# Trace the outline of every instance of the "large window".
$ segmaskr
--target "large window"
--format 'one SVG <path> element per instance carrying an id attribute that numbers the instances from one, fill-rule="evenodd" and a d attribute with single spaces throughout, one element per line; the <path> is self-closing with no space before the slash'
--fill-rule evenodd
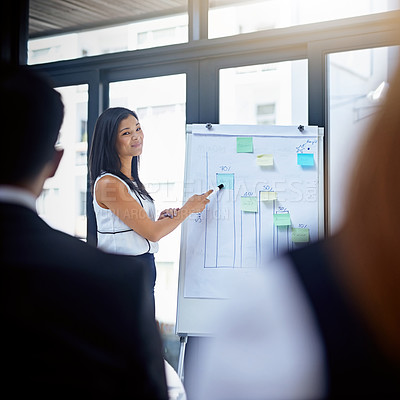
<path id="1" fill-rule="evenodd" d="M 138 10 L 137 15 L 133 12 L 129 12 L 132 17 L 132 22 L 95 29 L 75 30 L 71 29 L 69 33 L 32 38 L 28 43 L 28 64 L 36 64 L 62 60 L 162 46 L 188 42 L 188 20 L 187 5 L 184 1 L 174 2 L 160 1 L 157 10 L 143 15 Z M 293 26 L 377 13 L 400 9 L 400 0 L 338 0 L 334 1 L 328 0 L 204 0 L 209 1 L 208 22 L 208 38 L 215 38 L 235 35 L 252 32 Z M 185 12 L 173 12 L 177 9 L 185 9 Z M 148 17 L 153 14 L 160 15 Z M 155 7 L 144 7 L 150 9 Z"/>
<path id="2" fill-rule="evenodd" d="M 87 119 L 88 85 L 79 85 L 75 86 L 61 87 L 57 89 L 61 94 L 65 109 L 65 114 L 57 146 L 65 150 L 57 174 L 45 182 L 44 190 L 37 202 L 37 206 L 40 216 L 55 228 L 82 239 L 86 239 L 87 233 L 86 201 L 87 183 Z"/>
<path id="3" fill-rule="evenodd" d="M 157 216 L 163 209 L 180 207 L 182 203 L 185 148 L 186 74 L 175 75 L 110 83 L 110 106 L 122 106 L 136 111 L 138 115 L 144 134 L 144 146 L 143 153 L 140 159 L 140 178 L 155 201 Z M 159 251 L 156 255 L 157 273 L 158 273 L 155 290 L 156 308 L 156 317 L 160 322 L 169 323 L 175 323 L 180 243 L 180 227 L 161 240 Z"/>
<path id="4" fill-rule="evenodd" d="M 269 64 L 256 65 L 224 69 L 220 70 L 220 124 L 243 124 L 290 125 L 297 124 L 308 125 L 308 91 L 307 60 L 300 60 Z"/>
<path id="5" fill-rule="evenodd" d="M 106 105 L 127 107 L 136 110 L 143 127 L 145 139 L 140 166 L 140 177 L 155 200 L 157 211 L 182 205 L 186 124 L 209 123 L 215 124 L 316 125 L 325 128 L 326 180 L 325 217 L 333 233 L 339 225 L 342 217 L 347 178 L 365 130 L 379 106 L 390 81 L 390 75 L 396 63 L 396 45 L 400 45 L 400 36 L 394 34 L 400 15 L 398 0 L 196 0 L 189 3 L 184 0 L 153 0 L 136 4 L 153 9 L 153 14 L 142 15 L 129 23 L 108 27 L 99 24 L 97 30 L 82 30 L 56 36 L 37 37 L 29 41 L 29 62 L 33 69 L 49 73 L 56 81 L 66 106 L 66 115 L 60 139 L 65 155 L 58 174 L 47 182 L 38 203 L 40 215 L 53 226 L 81 238 L 86 238 L 86 221 L 90 240 L 96 234 L 94 213 L 85 214 L 86 206 L 91 211 L 91 204 L 86 204 L 87 180 L 87 141 L 91 136 L 98 116 Z M 170 341 L 174 368 L 176 364 L 179 342 L 173 333 L 176 314 L 180 239 L 180 228 L 160 241 L 160 250 L 157 254 L 156 313 L 165 343 Z M 108 2 L 114 9 L 126 2 Z M 173 11 L 162 12 L 162 7 L 173 7 Z M 87 85 L 67 86 L 79 82 Z M 76 9 L 81 2 L 75 1 Z"/>
<path id="6" fill-rule="evenodd" d="M 216 0 L 210 0 L 209 17 L 209 38 L 214 38 L 270 29 L 286 27 L 311 23 L 339 19 L 399 9 L 399 2 L 391 0 L 318 0 Z"/>
<path id="7" fill-rule="evenodd" d="M 32 65 L 47 62 L 78 58 L 102 54 L 162 46 L 172 44 L 187 42 L 188 38 L 188 19 L 187 14 L 181 14 L 166 17 L 158 18 L 105 28 L 59 35 L 42 38 L 33 39 L 28 42 L 28 63 Z"/>
<path id="8" fill-rule="evenodd" d="M 328 63 L 329 71 L 329 160 L 329 220 L 332 233 L 339 228 L 345 212 L 344 206 L 347 193 L 352 190 L 348 185 L 348 180 L 350 175 L 365 133 L 375 114 L 380 108 L 390 82 L 390 78 L 398 62 L 400 47 L 385 47 L 330 54 Z M 373 192 L 371 188 L 371 195 L 373 198 Z"/>

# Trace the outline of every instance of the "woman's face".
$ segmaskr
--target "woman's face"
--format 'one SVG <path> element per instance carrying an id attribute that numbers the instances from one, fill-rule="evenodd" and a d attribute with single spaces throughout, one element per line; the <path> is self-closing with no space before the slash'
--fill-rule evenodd
<path id="1" fill-rule="evenodd" d="M 121 121 L 118 127 L 116 142 L 116 149 L 118 154 L 120 158 L 127 157 L 138 156 L 142 153 L 143 141 L 144 136 L 140 125 L 138 120 L 134 116 L 130 115 L 127 118 Z"/>

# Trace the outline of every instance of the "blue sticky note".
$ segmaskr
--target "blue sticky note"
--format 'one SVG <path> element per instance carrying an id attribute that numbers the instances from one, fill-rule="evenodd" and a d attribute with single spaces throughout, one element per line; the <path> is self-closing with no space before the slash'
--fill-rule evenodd
<path id="1" fill-rule="evenodd" d="M 297 156 L 297 165 L 304 166 L 313 166 L 314 164 L 314 154 L 312 153 L 298 153 Z"/>
<path id="2" fill-rule="evenodd" d="M 234 174 L 232 173 L 218 173 L 216 174 L 217 182 L 217 186 L 221 184 L 225 185 L 224 186 L 224 189 L 228 189 L 233 190 L 234 188 Z"/>

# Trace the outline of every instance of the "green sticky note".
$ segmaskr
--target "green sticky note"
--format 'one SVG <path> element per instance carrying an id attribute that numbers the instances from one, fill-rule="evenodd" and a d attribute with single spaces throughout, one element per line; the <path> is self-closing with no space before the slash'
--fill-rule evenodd
<path id="1" fill-rule="evenodd" d="M 271 154 L 260 154 L 262 155 L 258 155 L 256 161 L 257 165 L 262 166 L 272 166 L 273 164 L 273 155 Z"/>
<path id="2" fill-rule="evenodd" d="M 217 186 L 221 184 L 225 185 L 224 186 L 223 190 L 228 189 L 233 190 L 234 188 L 234 174 L 232 173 L 218 173 L 216 174 L 217 182 Z"/>
<path id="3" fill-rule="evenodd" d="M 297 243 L 304 243 L 309 242 L 309 229 L 307 228 L 293 228 L 292 231 L 292 242 Z"/>
<path id="4" fill-rule="evenodd" d="M 260 194 L 260 200 L 263 201 L 270 201 L 277 200 L 277 194 L 276 192 L 268 191 L 261 191 Z"/>
<path id="5" fill-rule="evenodd" d="M 251 212 L 256 213 L 258 212 L 258 208 L 257 197 L 251 196 L 252 197 L 243 196 L 245 197 L 241 197 L 241 210 L 247 212 Z"/>
<path id="6" fill-rule="evenodd" d="M 314 154 L 312 153 L 298 153 L 297 156 L 297 165 L 304 166 L 313 166 L 314 164 Z"/>
<path id="7" fill-rule="evenodd" d="M 252 153 L 253 151 L 253 138 L 251 137 L 238 137 L 237 140 L 237 153 Z"/>
<path id="8" fill-rule="evenodd" d="M 273 215 L 274 223 L 275 226 L 289 226 L 291 225 L 290 214 L 288 213 L 282 213 L 280 214 L 275 214 Z"/>

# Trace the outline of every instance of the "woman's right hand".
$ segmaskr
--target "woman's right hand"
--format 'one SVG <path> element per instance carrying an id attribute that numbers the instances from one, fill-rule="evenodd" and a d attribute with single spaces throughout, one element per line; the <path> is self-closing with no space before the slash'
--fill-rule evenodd
<path id="1" fill-rule="evenodd" d="M 195 213 L 202 212 L 205 208 L 205 206 L 211 201 L 207 198 L 213 191 L 211 188 L 210 190 L 200 195 L 194 195 L 189 198 L 182 208 L 184 210 L 190 214 Z"/>

